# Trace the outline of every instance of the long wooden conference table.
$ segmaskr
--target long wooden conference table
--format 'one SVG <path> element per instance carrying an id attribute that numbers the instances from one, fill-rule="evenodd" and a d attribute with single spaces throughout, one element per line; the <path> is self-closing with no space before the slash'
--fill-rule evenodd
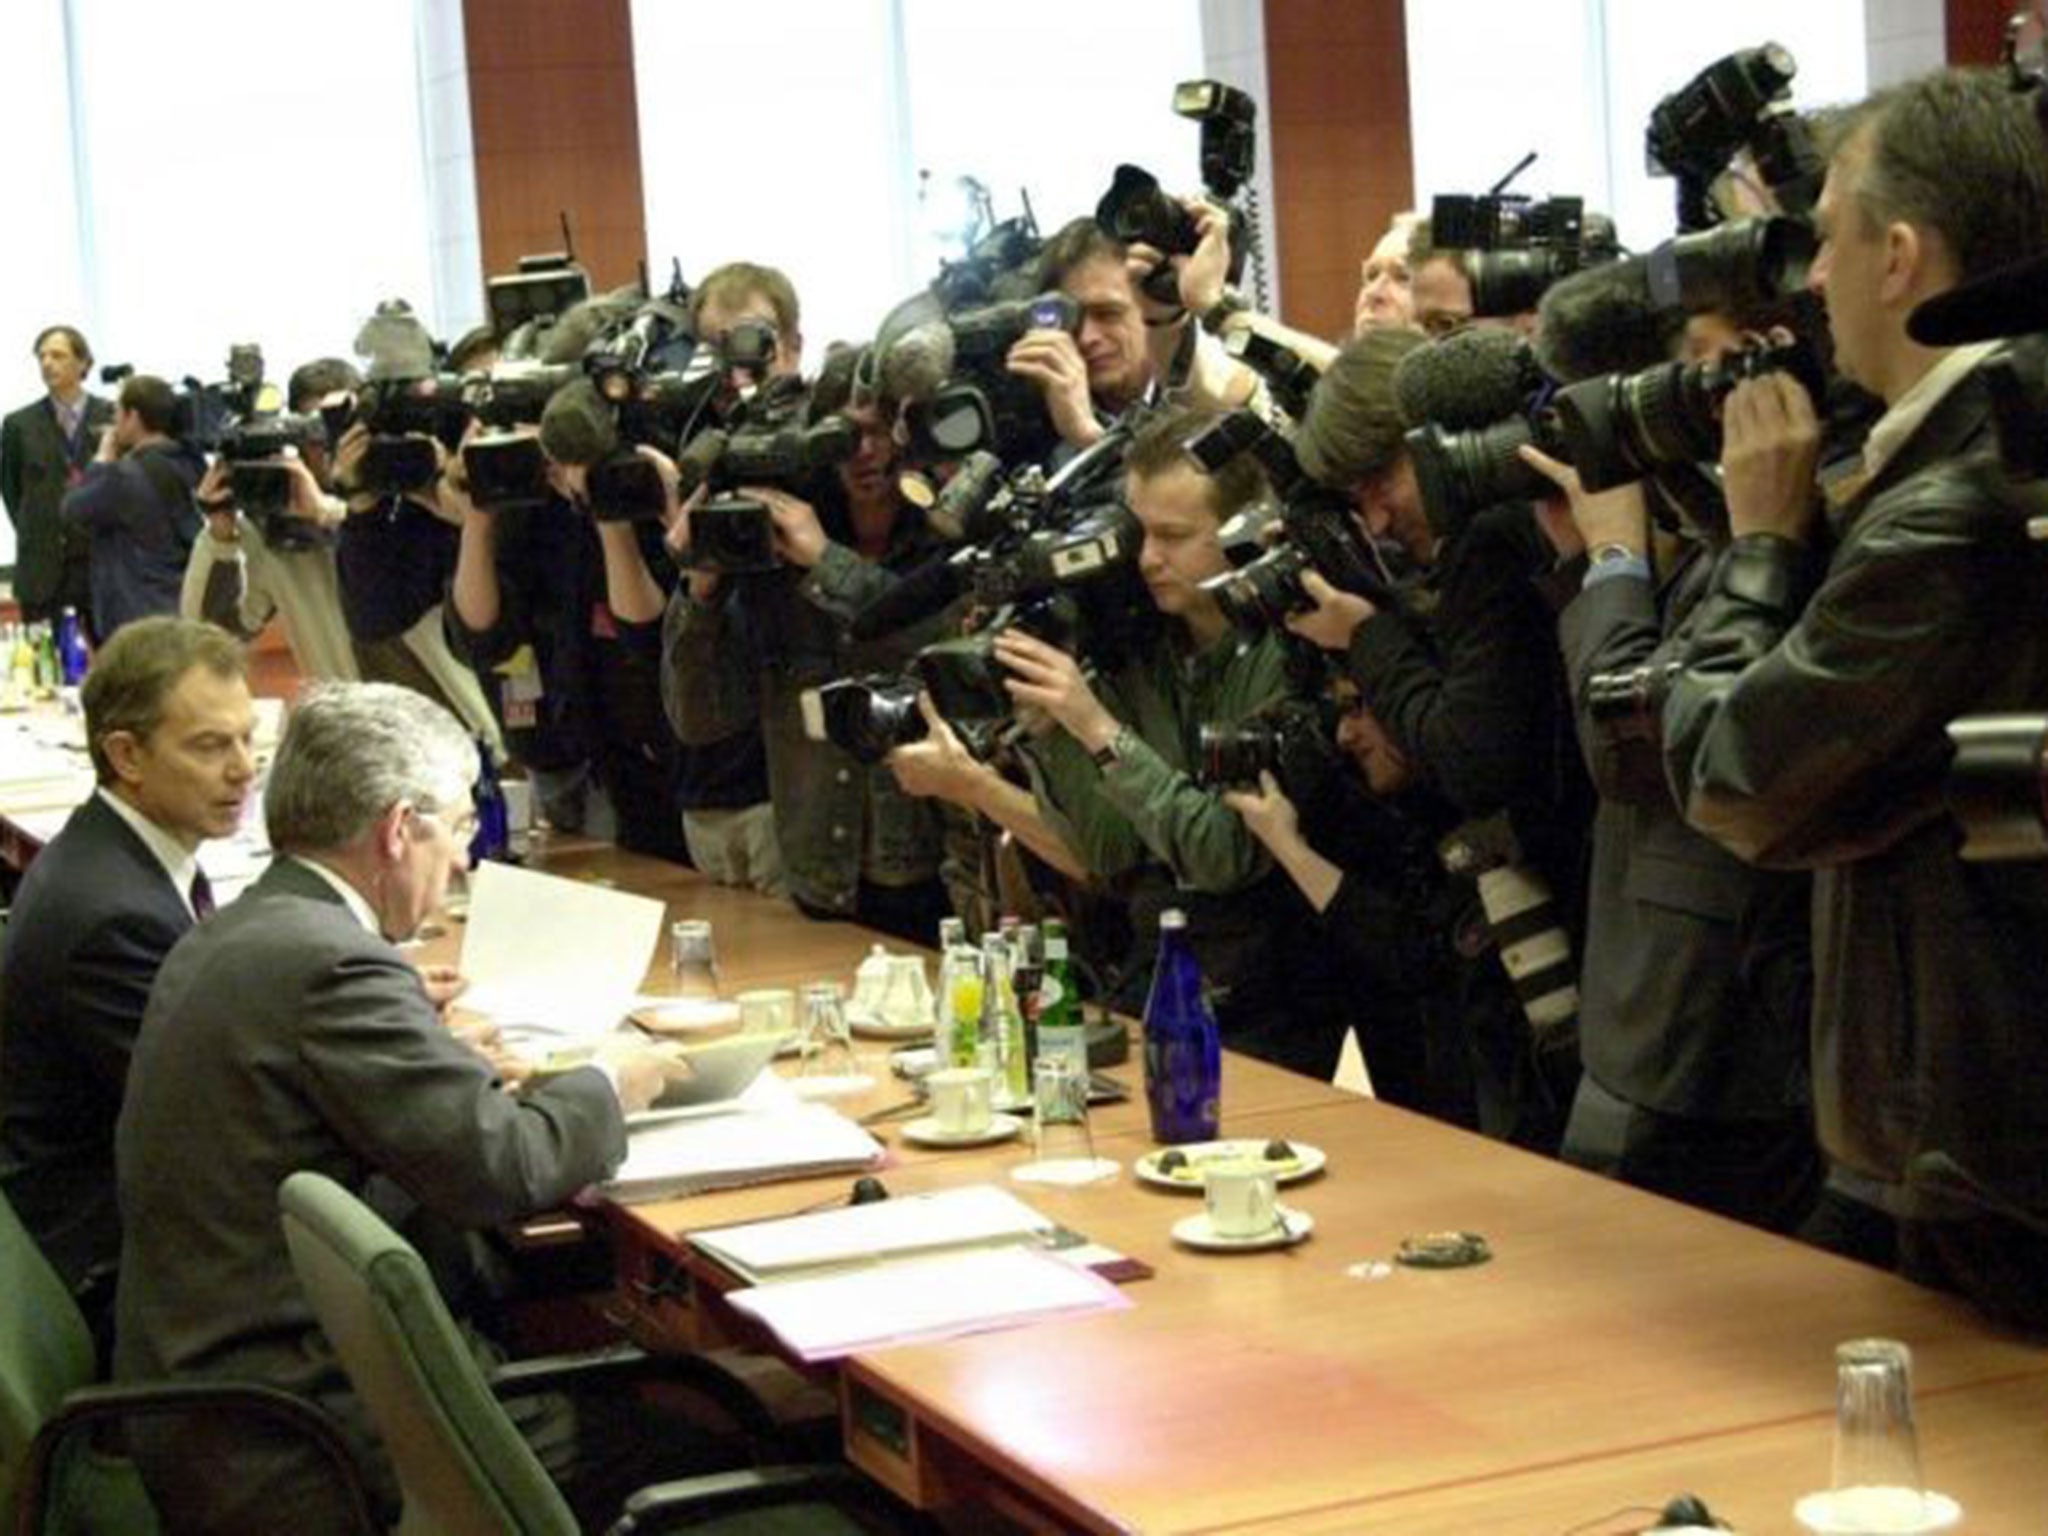
<path id="1" fill-rule="evenodd" d="M 1129 1165 L 1150 1147 L 1135 1064 L 1122 1070 L 1134 1099 L 1096 1112 L 1097 1149 L 1125 1165 L 1117 1181 L 1084 1189 L 1019 1191 L 1048 1216 L 1153 1267 L 1127 1310 L 855 1356 L 834 1372 L 849 1456 L 860 1468 L 960 1529 L 1295 1533 L 1610 1532 L 1642 1529 L 1668 1497 L 1691 1490 L 1741 1532 L 1796 1531 L 1792 1502 L 1829 1480 L 1836 1343 L 1871 1334 L 1912 1345 L 1927 1482 L 1961 1501 L 1970 1532 L 2048 1531 L 2048 1348 L 2002 1336 L 1953 1298 L 1241 1057 L 1227 1059 L 1223 1132 L 1308 1143 L 1328 1154 L 1325 1173 L 1282 1194 L 1316 1223 L 1309 1239 L 1291 1249 L 1224 1256 L 1180 1249 L 1168 1233 L 1198 1198 L 1141 1185 Z M 845 1175 L 602 1209 L 620 1254 L 620 1308 L 650 1341 L 701 1343 L 743 1330 L 717 1297 L 731 1279 L 689 1247 L 691 1231 L 810 1208 L 845 1194 Z M 853 925 L 812 923 L 783 904 L 709 886 L 686 871 L 606 850 L 549 854 L 542 867 L 664 897 L 672 916 L 712 919 L 727 989 L 849 978 L 875 937 Z M 892 1155 L 880 1176 L 895 1195 L 1005 1178 L 1023 1145 L 940 1152 L 910 1147 L 886 1119 L 874 1127 Z M 1445 1228 L 1482 1233 L 1495 1257 L 1475 1268 L 1431 1271 L 1384 1264 L 1404 1237 Z M 873 1045 L 876 1092 L 848 1112 L 888 1106 L 904 1094 Z"/>

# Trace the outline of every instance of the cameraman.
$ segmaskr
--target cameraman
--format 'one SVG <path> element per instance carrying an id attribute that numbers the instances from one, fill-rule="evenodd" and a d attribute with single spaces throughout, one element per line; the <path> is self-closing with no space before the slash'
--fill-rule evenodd
<path id="1" fill-rule="evenodd" d="M 1740 383 L 1724 404 L 1723 476 L 1733 540 L 1715 571 L 1663 715 L 1666 763 L 1690 822 L 1747 861 L 1814 870 L 1813 1092 L 1830 1185 L 1808 1235 L 1882 1263 L 1893 1238 L 1905 1274 L 1963 1292 L 1995 1316 L 2039 1330 L 2048 1320 L 2048 1047 L 2039 1012 L 2048 990 L 2048 869 L 2039 864 L 1964 864 L 1941 791 L 1951 749 L 1943 727 L 1960 714 L 2038 707 L 2048 688 L 2048 581 L 1991 455 L 1987 344 L 1943 349 L 1913 339 L 1907 317 L 1924 300 L 2048 247 L 2048 164 L 2027 98 L 1988 71 L 1931 74 L 1873 95 L 1839 121 L 1815 218 L 1821 244 L 1808 281 L 1824 299 L 1837 367 L 1888 407 L 1867 438 L 1860 479 L 1823 512 L 1813 481 L 1821 434 L 1812 400 L 1786 373 Z"/>
<path id="2" fill-rule="evenodd" d="M 1381 327 L 1349 342 L 1319 384 L 1294 443 L 1304 468 L 1323 484 L 1353 493 L 1368 533 L 1394 541 L 1427 573 L 1426 590 L 1394 612 L 1310 575 L 1304 583 L 1319 606 L 1288 621 L 1291 631 L 1340 656 L 1364 699 L 1432 788 L 1475 821 L 1506 813 L 1522 857 L 1553 896 L 1561 927 L 1575 939 L 1583 923 L 1585 837 L 1593 799 L 1575 748 L 1552 611 L 1539 585 L 1553 563 L 1526 503 L 1485 508 L 1439 541 L 1424 508 L 1396 402 L 1394 375 L 1402 360 L 1429 343 L 1419 331 Z M 1579 1069 L 1568 1039 L 1552 1034 L 1536 1051 L 1521 1037 L 1493 1041 L 1491 1079 L 1480 1086 L 1481 1102 L 1500 1106 L 1485 1128 L 1527 1146 L 1554 1149 Z"/>
<path id="3" fill-rule="evenodd" d="M 740 495 L 764 505 L 773 519 L 777 569 L 736 576 L 693 568 L 669 600 L 662 638 L 662 693 L 675 734 L 687 745 L 727 739 L 740 730 L 760 730 L 784 877 L 797 906 L 816 919 L 849 918 L 926 945 L 950 909 L 939 877 L 944 836 L 937 810 L 900 792 L 890 771 L 805 734 L 801 698 L 805 690 L 858 671 L 896 671 L 945 624 L 943 615 L 879 641 L 854 644 L 845 633 L 854 615 L 943 548 L 919 511 L 900 498 L 892 475 L 894 402 L 851 399 L 860 353 L 840 354 L 812 394 L 809 415 L 814 422 L 843 407 L 862 433 L 859 452 L 817 483 L 808 499 L 778 488 L 741 487 Z M 689 552 L 694 495 L 679 518 L 670 545 L 683 557 Z"/>
<path id="4" fill-rule="evenodd" d="M 1130 904 L 1135 943 L 1117 1003 L 1134 1011 L 1142 1006 L 1162 909 L 1181 905 L 1206 977 L 1219 991 L 1218 1016 L 1228 1044 L 1325 1078 L 1334 1066 L 1338 1031 L 1334 1019 L 1301 1017 L 1286 1002 L 1297 983 L 1283 939 L 1299 929 L 1299 898 L 1218 792 L 1194 782 L 1201 726 L 1239 723 L 1288 693 L 1281 639 L 1269 633 L 1248 639 L 1236 631 L 1200 583 L 1231 568 L 1217 536 L 1221 523 L 1265 495 L 1265 480 L 1248 456 L 1211 477 L 1181 446 L 1208 419 L 1194 411 L 1170 410 L 1146 422 L 1125 460 L 1127 505 L 1144 532 L 1138 566 L 1160 624 L 1106 674 L 1091 678 L 1072 655 L 1020 631 L 1007 629 L 995 641 L 996 656 L 1014 675 L 1006 685 L 1016 702 L 1039 709 L 1059 727 L 1024 744 L 1041 813 L 1094 878 L 1116 885 Z"/>
<path id="5" fill-rule="evenodd" d="M 330 465 L 325 447 L 314 446 L 300 456 L 279 460 L 291 478 L 291 495 L 284 516 L 297 522 L 278 525 L 298 535 L 273 542 L 263 526 L 234 507 L 230 484 L 230 466 L 223 460 L 213 463 L 195 493 L 206 521 L 206 533 L 195 540 L 184 576 L 180 607 L 184 617 L 209 621 L 248 641 L 276 617 L 300 672 L 308 679 L 354 681 L 361 675 L 342 610 L 333 540 L 347 512 L 343 502 L 324 488 Z M 332 395 L 352 393 L 361 383 L 355 369 L 343 359 L 327 358 L 304 364 L 290 376 L 287 408 L 295 415 L 312 415 Z"/>
<path id="6" fill-rule="evenodd" d="M 95 458 L 59 505 L 60 518 L 90 536 L 91 631 L 102 643 L 124 624 L 152 614 L 176 614 L 183 570 L 200 522 L 192 494 L 205 468 L 203 454 L 173 434 L 178 400 L 165 380 L 146 375 L 130 375 L 119 390 L 114 423 L 102 431 Z"/>
<path id="7" fill-rule="evenodd" d="M 422 489 L 381 495 L 361 488 L 356 480 L 372 438 L 367 424 L 357 419 L 340 435 L 334 454 L 334 489 L 344 497 L 346 515 L 337 537 L 336 558 L 342 610 L 363 679 L 404 685 L 443 705 L 499 759 L 504 755 L 503 738 L 476 673 L 452 652 L 444 628 L 443 604 L 454 568 L 465 493 L 443 500 L 441 477 Z M 445 476 L 450 454 L 438 440 L 434 446 Z"/>

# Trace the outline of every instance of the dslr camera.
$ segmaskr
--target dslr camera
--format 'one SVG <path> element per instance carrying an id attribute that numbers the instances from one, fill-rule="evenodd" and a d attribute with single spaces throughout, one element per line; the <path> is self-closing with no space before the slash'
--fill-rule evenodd
<path id="1" fill-rule="evenodd" d="M 1616 254 L 1611 228 L 1602 233 L 1598 225 L 1589 240 L 1583 199 L 1570 195 L 1542 199 L 1491 191 L 1484 195 L 1440 194 L 1432 200 L 1430 239 L 1434 246 L 1464 252 L 1475 316 L 1508 316 L 1534 310 L 1550 285 L 1590 263 L 1610 259 Z"/>
<path id="2" fill-rule="evenodd" d="M 1311 803 L 1343 763 L 1334 742 L 1338 710 L 1327 698 L 1285 698 L 1236 723 L 1201 725 L 1198 735 L 1196 779 L 1218 789 L 1258 788 L 1261 772 L 1270 772 L 1297 807 Z"/>
<path id="3" fill-rule="evenodd" d="M 1712 185 L 1739 151 L 1748 150 L 1763 181 L 1771 188 L 1781 208 L 1796 214 L 1808 213 L 1816 202 L 1825 168 L 1807 125 L 1790 105 L 1790 84 L 1798 68 L 1790 51 L 1774 42 L 1736 52 L 1712 64 L 1653 108 L 1646 131 L 1646 153 L 1651 172 L 1676 177 L 1678 225 L 1681 231 L 1703 230 L 1720 221 L 1711 196 Z"/>
<path id="4" fill-rule="evenodd" d="M 916 679 L 879 673 L 834 680 L 800 694 L 800 706 L 806 738 L 835 745 L 865 764 L 880 763 L 895 748 L 924 738 L 928 729 L 916 702 L 919 685 Z"/>

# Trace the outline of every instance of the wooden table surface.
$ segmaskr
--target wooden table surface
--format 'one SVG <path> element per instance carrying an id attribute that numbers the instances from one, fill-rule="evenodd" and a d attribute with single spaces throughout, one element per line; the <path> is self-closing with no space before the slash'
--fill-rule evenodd
<path id="1" fill-rule="evenodd" d="M 1791 1501 L 1827 1480 L 1836 1342 L 1875 1333 L 1913 1345 L 1928 1482 L 1962 1499 L 1970 1531 L 2048 1529 L 2048 1349 L 1996 1335 L 1960 1301 L 1244 1058 L 1228 1057 L 1224 1093 L 1224 1133 L 1310 1142 L 1329 1155 L 1327 1172 L 1282 1194 L 1316 1221 L 1312 1237 L 1288 1251 L 1212 1256 L 1175 1245 L 1169 1229 L 1199 1198 L 1139 1184 L 1128 1168 L 1151 1145 L 1140 1098 L 1096 1112 L 1097 1148 L 1125 1166 L 1113 1184 L 1023 1193 L 1049 1216 L 1152 1265 L 1126 1311 L 859 1356 L 842 1371 L 851 1455 L 886 1482 L 942 1508 L 984 1502 L 1039 1528 L 1151 1532 L 1614 1532 L 1641 1528 L 1664 1499 L 1690 1490 L 1750 1534 L 1794 1530 Z M 672 865 L 561 843 L 541 863 L 572 878 L 602 878 L 670 901 L 670 915 L 712 919 L 726 989 L 849 977 L 874 937 L 853 925 L 812 923 L 783 904 L 711 887 Z M 716 1273 L 687 1249 L 688 1231 L 804 1208 L 844 1195 L 843 1175 L 609 1209 L 629 1285 L 658 1257 L 664 1276 Z M 1029 1152 L 1021 1143 L 945 1153 L 910 1147 L 888 1121 L 875 1127 L 892 1156 L 881 1176 L 896 1194 L 1005 1177 Z M 1457 1272 L 1374 1268 L 1408 1235 L 1453 1227 L 1485 1235 L 1493 1261 Z M 902 1416 L 914 1447 L 905 1454 L 862 1430 L 875 1414 Z M 845 1106 L 856 1113 L 902 1099 L 874 1044 L 875 1091 Z"/>

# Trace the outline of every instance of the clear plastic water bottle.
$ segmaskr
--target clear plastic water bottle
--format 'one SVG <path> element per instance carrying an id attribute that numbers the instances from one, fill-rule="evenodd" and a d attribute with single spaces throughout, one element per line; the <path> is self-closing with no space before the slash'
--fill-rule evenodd
<path id="1" fill-rule="evenodd" d="M 1200 969 L 1188 939 L 1185 915 L 1176 908 L 1161 914 L 1158 958 L 1143 1021 L 1146 1090 L 1154 1140 L 1165 1145 L 1215 1140 L 1220 1121 L 1220 1039 L 1217 1023 L 1206 999 Z"/>

